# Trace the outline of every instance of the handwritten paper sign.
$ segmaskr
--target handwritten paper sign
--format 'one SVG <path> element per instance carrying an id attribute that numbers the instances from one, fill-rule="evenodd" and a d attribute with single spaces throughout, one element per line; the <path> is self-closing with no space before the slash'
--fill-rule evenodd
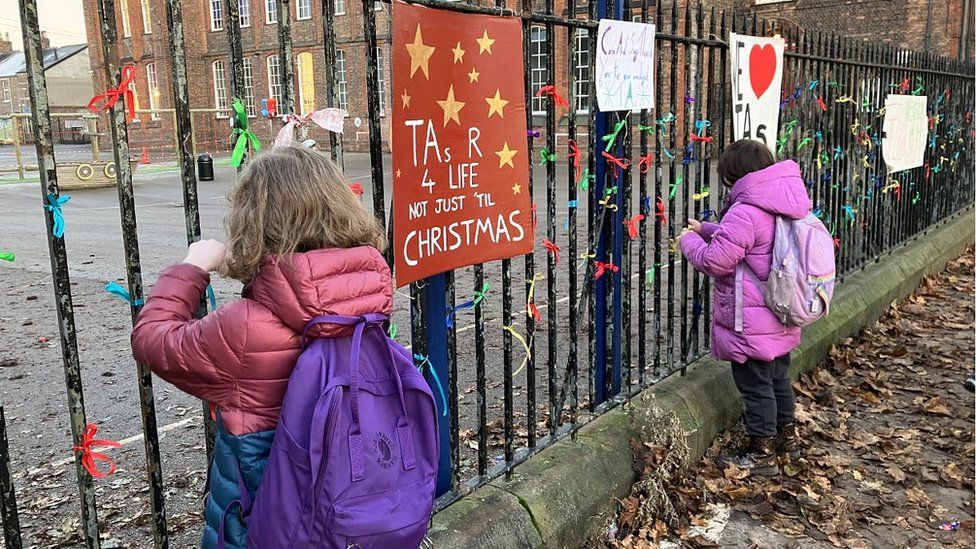
<path id="1" fill-rule="evenodd" d="M 517 19 L 443 11 L 395 1 L 393 11 L 393 85 L 394 103 L 392 128 L 394 251 L 397 286 L 401 286 L 428 276 L 464 266 L 525 254 L 534 248 L 534 232 L 528 185 L 529 163 L 523 78 L 502 77 L 523 64 L 521 23 Z"/>
<path id="2" fill-rule="evenodd" d="M 596 63 L 596 84 L 598 104 L 600 111 L 611 111 L 649 109 L 654 108 L 654 63 L 655 25 L 625 21 L 603 19 L 599 21 Z"/>
<path id="3" fill-rule="evenodd" d="M 925 95 L 919 96 L 890 94 L 886 96 L 884 119 L 882 129 L 882 155 L 890 173 L 916 168 L 924 165 L 924 154 L 928 136 L 927 99 Z"/>
<path id="4" fill-rule="evenodd" d="M 730 42 L 734 139 L 753 139 L 765 142 L 772 152 L 776 150 L 784 52 L 785 43 L 782 38 L 755 37 L 730 33 Z"/>

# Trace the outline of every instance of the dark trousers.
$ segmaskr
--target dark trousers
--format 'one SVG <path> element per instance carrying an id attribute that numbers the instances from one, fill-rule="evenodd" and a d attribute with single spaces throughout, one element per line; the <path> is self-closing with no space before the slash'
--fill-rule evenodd
<path id="1" fill-rule="evenodd" d="M 793 423 L 795 410 L 794 395 L 789 374 L 790 356 L 787 354 L 770 361 L 749 360 L 744 363 L 732 363 L 732 375 L 745 408 L 744 415 L 746 430 L 750 436 L 761 437 L 769 437 L 777 435 L 777 426 Z"/>

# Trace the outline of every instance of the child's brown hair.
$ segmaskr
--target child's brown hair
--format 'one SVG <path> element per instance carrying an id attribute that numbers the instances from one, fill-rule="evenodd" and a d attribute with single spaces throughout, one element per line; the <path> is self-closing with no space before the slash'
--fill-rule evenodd
<path id="1" fill-rule="evenodd" d="M 775 163 L 775 158 L 766 144 L 760 141 L 749 139 L 740 139 L 727 147 L 719 157 L 717 171 L 725 186 L 730 187 L 737 181 L 747 174 L 767 168 Z"/>
<path id="2" fill-rule="evenodd" d="M 324 155 L 304 147 L 292 146 L 270 150 L 255 156 L 244 170 L 229 195 L 230 209 L 224 220 L 227 237 L 227 255 L 220 274 L 248 283 L 256 277 L 261 265 L 268 256 L 280 256 L 322 248 L 349 248 L 368 245 L 383 251 L 386 247 L 386 237 L 376 218 L 363 207 L 337 166 Z"/>

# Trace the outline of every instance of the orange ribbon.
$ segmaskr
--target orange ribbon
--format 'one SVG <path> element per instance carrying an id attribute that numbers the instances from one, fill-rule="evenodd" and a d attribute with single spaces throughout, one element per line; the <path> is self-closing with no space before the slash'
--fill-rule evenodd
<path id="1" fill-rule="evenodd" d="M 561 248 L 557 245 L 545 237 L 542 242 L 544 247 L 553 255 L 554 259 L 554 266 L 558 265 L 559 255 Z"/>
<path id="2" fill-rule="evenodd" d="M 667 219 L 665 209 L 665 204 L 659 195 L 656 200 L 656 211 L 655 215 L 660 221 L 662 225 L 667 225 Z"/>
<path id="3" fill-rule="evenodd" d="M 545 95 L 551 96 L 557 106 L 569 107 L 569 102 L 556 91 L 556 87 L 553 85 L 546 85 L 541 87 L 535 94 L 535 97 L 542 97 Z"/>
<path id="4" fill-rule="evenodd" d="M 118 87 L 109 89 L 105 92 L 97 95 L 92 98 L 88 105 L 88 110 L 94 113 L 114 107 L 119 99 L 123 97 L 127 113 L 127 120 L 131 122 L 135 117 L 134 95 L 129 86 L 134 80 L 136 67 L 133 65 L 127 65 L 122 68 L 121 75 L 121 80 Z"/>
<path id="5" fill-rule="evenodd" d="M 645 174 L 649 172 L 654 161 L 653 152 L 649 152 L 649 153 L 641 157 L 638 163 L 638 167 L 640 171 L 640 173 Z"/>
<path id="6" fill-rule="evenodd" d="M 638 236 L 639 229 L 638 225 L 646 216 L 639 214 L 631 217 L 631 218 L 624 220 L 623 224 L 627 227 L 628 235 L 631 240 L 636 239 Z"/>
<path id="7" fill-rule="evenodd" d="M 606 159 L 608 164 L 612 167 L 614 177 L 618 177 L 618 168 L 623 169 L 627 169 L 630 164 L 630 160 L 618 158 L 607 152 L 603 151 L 601 154 Z"/>
<path id="8" fill-rule="evenodd" d="M 568 158 L 572 159 L 576 177 L 576 182 L 578 185 L 581 174 L 581 165 L 580 158 L 581 154 L 577 144 L 574 139 L 569 139 L 568 144 L 570 151 Z"/>
<path id="9" fill-rule="evenodd" d="M 97 446 L 119 448 L 121 444 L 115 441 L 94 438 L 98 430 L 97 425 L 89 423 L 85 426 L 82 437 L 81 445 L 76 445 L 72 447 L 73 451 L 81 453 L 81 460 L 84 467 L 93 478 L 103 478 L 115 472 L 115 464 L 113 460 L 104 453 L 94 451 L 93 448 Z M 99 470 L 96 464 L 99 460 L 108 464 L 108 471 Z"/>
<path id="10" fill-rule="evenodd" d="M 826 112 L 827 110 L 827 106 L 822 95 L 817 97 L 817 101 L 818 107 L 822 110 L 820 111 Z"/>
<path id="11" fill-rule="evenodd" d="M 604 263 L 599 261 L 593 261 L 596 268 L 594 279 L 597 280 L 601 278 L 605 272 L 610 272 L 615 273 L 619 272 L 619 267 L 616 266 L 611 262 Z"/>

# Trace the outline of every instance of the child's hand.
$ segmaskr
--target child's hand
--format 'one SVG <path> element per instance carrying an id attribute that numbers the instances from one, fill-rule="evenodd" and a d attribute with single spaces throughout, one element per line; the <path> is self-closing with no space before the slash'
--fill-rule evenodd
<path id="1" fill-rule="evenodd" d="M 679 235 L 677 240 L 680 242 L 681 239 L 688 235 L 694 233 L 692 232 L 697 232 L 689 228 L 684 228 Z"/>
<path id="2" fill-rule="evenodd" d="M 193 243 L 189 246 L 187 255 L 183 262 L 194 265 L 207 272 L 213 271 L 223 262 L 226 248 L 224 244 L 218 241 L 212 240 L 203 240 Z"/>
<path id="3" fill-rule="evenodd" d="M 688 219 L 688 229 L 696 233 L 701 233 L 702 227 L 702 223 L 695 219 Z"/>

